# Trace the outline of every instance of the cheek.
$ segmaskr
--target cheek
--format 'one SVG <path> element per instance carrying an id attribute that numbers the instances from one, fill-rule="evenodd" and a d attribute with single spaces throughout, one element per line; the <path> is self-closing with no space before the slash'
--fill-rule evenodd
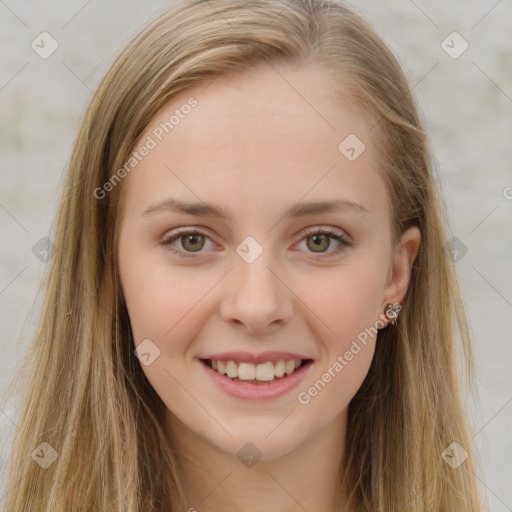
<path id="1" fill-rule="evenodd" d="M 377 331 L 374 312 L 376 306 L 375 297 L 368 293 L 351 294 L 349 295 L 334 293 L 328 307 L 328 293 L 325 297 L 326 311 L 326 322 L 334 333 L 330 332 L 323 337 L 322 342 L 324 353 L 309 381 L 304 383 L 297 396 L 298 402 L 305 407 L 309 416 L 313 418 L 323 418 L 325 422 L 333 421 L 336 416 L 347 407 L 361 386 L 367 375 L 374 356 Z"/>
<path id="2" fill-rule="evenodd" d="M 336 345 L 341 349 L 348 339 L 356 336 L 366 328 L 373 326 L 379 317 L 384 286 L 386 269 L 384 265 L 370 258 L 366 263 L 362 257 L 356 264 L 343 266 L 335 269 L 330 269 L 323 278 L 317 277 L 304 280 L 298 291 L 298 296 L 307 297 L 306 304 L 316 314 L 325 327 L 326 338 L 332 340 L 329 345 Z"/>
<path id="3" fill-rule="evenodd" d="M 140 358 L 141 368 L 152 386 L 168 407 L 174 408 L 188 403 L 178 383 L 187 381 L 189 369 L 186 355 L 190 342 L 202 328 L 202 322 L 198 312 L 204 313 L 204 303 L 199 301 L 213 285 L 207 286 L 207 280 L 190 279 L 186 271 L 159 264 L 134 252 L 128 257 L 122 257 L 119 261 L 123 293 L 128 313 L 135 346 L 133 350 L 137 347 L 145 347 L 141 353 L 149 352 L 151 358 L 148 364 L 144 364 L 144 359 Z"/>
<path id="4" fill-rule="evenodd" d="M 201 299 L 215 283 L 214 279 L 209 286 L 207 276 L 199 280 L 183 268 L 173 268 L 134 254 L 120 259 L 120 268 L 123 293 L 125 300 L 136 345 L 148 338 L 154 342 L 162 353 L 175 353 L 184 351 L 192 334 L 202 327 L 197 314 L 205 309 Z"/>
<path id="5" fill-rule="evenodd" d="M 307 405 L 315 417 L 324 414 L 329 410 L 328 416 L 333 417 L 347 406 L 362 384 L 371 365 L 374 353 L 379 317 L 384 312 L 380 310 L 383 287 L 387 268 L 384 259 L 378 260 L 371 255 L 362 254 L 356 264 L 339 267 L 326 279 L 321 280 L 322 286 L 316 288 L 316 293 L 308 294 L 307 306 L 319 316 L 321 328 L 317 332 L 320 336 L 323 353 L 313 379 L 303 385 L 298 400 L 303 406 Z"/>
<path id="6" fill-rule="evenodd" d="M 135 254 L 131 251 L 129 256 L 122 255 L 119 262 L 123 295 L 129 315 L 135 342 L 137 345 L 143 338 L 149 338 L 158 337 L 159 330 L 164 329 L 160 324 L 162 317 L 161 311 L 163 303 L 161 299 L 162 287 L 155 278 L 155 274 L 151 267 Z"/>

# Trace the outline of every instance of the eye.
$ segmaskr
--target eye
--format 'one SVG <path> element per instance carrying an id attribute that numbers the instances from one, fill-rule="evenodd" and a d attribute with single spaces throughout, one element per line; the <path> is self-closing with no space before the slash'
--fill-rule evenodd
<path id="1" fill-rule="evenodd" d="M 165 238 L 161 243 L 166 249 L 181 256 L 188 257 L 193 257 L 195 253 L 199 253 L 205 244 L 203 239 L 208 238 L 207 236 L 196 229 L 191 230 L 184 230 Z M 180 242 L 181 246 L 184 250 L 178 249 L 172 245 L 177 241 Z"/>
<path id="2" fill-rule="evenodd" d="M 313 249 L 312 252 L 317 255 L 323 258 L 323 254 L 327 254 L 327 257 L 333 256 L 345 248 L 352 245 L 344 234 L 331 228 L 311 228 L 307 230 L 304 241 L 309 249 Z M 331 244 L 330 239 L 334 239 L 339 245 L 334 249 L 329 251 L 327 250 Z M 315 249 L 321 249 L 318 251 Z"/>
<path id="3" fill-rule="evenodd" d="M 322 256 L 324 254 L 331 255 L 336 254 L 345 248 L 352 245 L 343 233 L 330 228 L 309 228 L 306 233 L 305 239 L 300 242 L 305 242 L 308 249 L 315 254 Z M 204 239 L 210 240 L 207 235 L 196 229 L 187 229 L 171 235 L 163 239 L 161 243 L 166 249 L 180 256 L 191 257 L 201 253 L 205 244 Z M 328 251 L 331 244 L 330 239 L 334 239 L 339 245 L 333 250 Z M 174 247 L 175 242 L 180 242 L 182 249 Z"/>

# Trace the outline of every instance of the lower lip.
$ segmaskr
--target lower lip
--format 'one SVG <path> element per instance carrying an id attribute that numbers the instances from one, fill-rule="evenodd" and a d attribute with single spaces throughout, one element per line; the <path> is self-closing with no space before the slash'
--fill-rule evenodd
<path id="1" fill-rule="evenodd" d="M 252 400 L 268 400 L 276 398 L 285 394 L 298 386 L 312 366 L 314 362 L 310 361 L 290 375 L 268 384 L 254 384 L 238 381 L 232 381 L 229 377 L 220 374 L 211 368 L 206 364 L 200 361 L 201 366 L 206 370 L 206 372 L 221 389 L 228 394 L 236 398 Z"/>

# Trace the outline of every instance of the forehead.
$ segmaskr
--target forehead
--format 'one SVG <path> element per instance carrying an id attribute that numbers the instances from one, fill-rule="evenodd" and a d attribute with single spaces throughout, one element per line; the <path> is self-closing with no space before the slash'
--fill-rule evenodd
<path id="1" fill-rule="evenodd" d="M 348 101 L 341 102 L 332 95 L 332 84 L 319 68 L 263 65 L 249 74 L 238 76 L 221 75 L 207 85 L 195 86 L 180 92 L 154 117 L 136 145 L 135 150 L 151 139 L 153 147 L 136 166 L 123 185 L 127 187 L 127 200 L 135 203 L 138 211 L 169 194 L 182 199 L 230 205 L 229 210 L 249 211 L 255 208 L 278 206 L 305 198 L 310 201 L 344 196 L 353 201 L 370 205 L 386 199 L 384 184 L 378 173 L 378 159 L 370 133 L 368 118 Z"/>

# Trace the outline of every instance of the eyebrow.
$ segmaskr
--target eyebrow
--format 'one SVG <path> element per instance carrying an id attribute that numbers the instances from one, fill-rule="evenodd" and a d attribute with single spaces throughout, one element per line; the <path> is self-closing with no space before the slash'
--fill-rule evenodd
<path id="1" fill-rule="evenodd" d="M 150 215 L 159 212 L 173 211 L 179 213 L 183 213 L 195 216 L 210 216 L 221 219 L 232 220 L 233 217 L 231 213 L 219 206 L 204 202 L 186 202 L 173 198 L 168 198 L 161 202 L 145 209 L 142 215 Z M 335 211 L 352 211 L 363 214 L 369 214 L 369 211 L 362 205 L 349 200 L 340 198 L 335 200 L 297 203 L 282 213 L 281 217 L 291 217 L 296 218 L 314 214 L 327 213 Z"/>

